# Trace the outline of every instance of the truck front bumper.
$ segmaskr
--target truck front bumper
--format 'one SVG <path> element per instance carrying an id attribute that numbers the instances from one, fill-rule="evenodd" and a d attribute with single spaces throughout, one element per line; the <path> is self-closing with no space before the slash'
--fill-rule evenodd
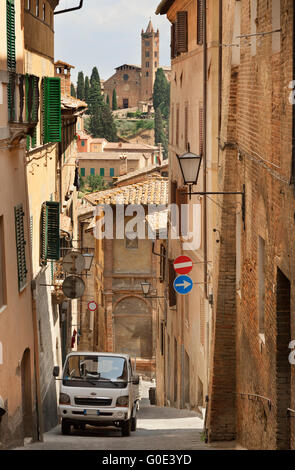
<path id="1" fill-rule="evenodd" d="M 109 408 L 92 408 L 72 406 L 60 405 L 58 408 L 58 413 L 61 418 L 71 421 L 90 422 L 113 422 L 124 421 L 130 419 L 131 413 L 129 409 L 121 407 Z"/>

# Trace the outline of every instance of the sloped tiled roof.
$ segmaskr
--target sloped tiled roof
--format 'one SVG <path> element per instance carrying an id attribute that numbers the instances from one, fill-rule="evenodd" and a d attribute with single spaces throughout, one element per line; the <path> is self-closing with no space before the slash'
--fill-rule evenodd
<path id="1" fill-rule="evenodd" d="M 153 176 L 143 182 L 139 183 L 99 192 L 93 193 L 85 196 L 84 199 L 94 205 L 101 204 L 108 204 L 112 205 L 121 204 L 127 205 L 132 204 L 140 204 L 144 205 L 153 204 L 168 204 L 168 179 L 157 176 Z"/>
<path id="2" fill-rule="evenodd" d="M 109 143 L 105 146 L 105 150 L 123 150 L 121 151 L 128 150 L 132 150 L 136 151 L 137 150 L 148 151 L 152 152 L 160 149 L 157 148 L 159 147 L 148 145 L 149 144 L 131 143 L 120 142 L 116 143 L 113 142 Z"/>
<path id="3" fill-rule="evenodd" d="M 61 95 L 61 109 L 64 110 L 75 110 L 83 108 L 87 109 L 87 103 L 71 96 L 69 95 L 63 95 L 65 94 Z"/>
<path id="4" fill-rule="evenodd" d="M 150 165 L 146 167 L 137 169 L 132 172 L 130 172 L 125 175 L 118 177 L 116 184 L 121 183 L 129 179 L 131 179 L 141 175 L 145 175 L 149 173 L 156 173 L 161 171 L 162 170 L 167 168 L 168 171 L 168 163 L 164 163 L 166 164 L 158 165 Z"/>

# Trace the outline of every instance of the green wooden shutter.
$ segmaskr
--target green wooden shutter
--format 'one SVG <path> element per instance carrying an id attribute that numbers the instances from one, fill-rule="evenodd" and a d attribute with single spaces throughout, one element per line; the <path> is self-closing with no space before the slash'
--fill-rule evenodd
<path id="1" fill-rule="evenodd" d="M 7 34 L 7 65 L 9 71 L 16 71 L 16 48 L 15 25 L 15 9 L 14 0 L 6 0 L 6 4 Z"/>
<path id="2" fill-rule="evenodd" d="M 91 168 L 90 171 L 90 175 L 93 175 L 94 177 L 95 173 L 95 168 Z"/>
<path id="3" fill-rule="evenodd" d="M 61 83 L 60 78 L 52 77 L 45 77 L 43 85 L 43 129 L 44 143 L 61 142 Z"/>
<path id="4" fill-rule="evenodd" d="M 114 173 L 114 168 L 110 168 L 110 177 L 114 177 L 115 171 Z"/>
<path id="5" fill-rule="evenodd" d="M 104 168 L 100 168 L 100 176 L 104 176 L 105 175 Z"/>
<path id="6" fill-rule="evenodd" d="M 18 279 L 18 285 L 19 291 L 25 287 L 27 279 L 26 256 L 25 249 L 26 243 L 24 233 L 24 223 L 23 221 L 24 215 L 22 203 L 14 208 L 15 214 L 15 223 L 16 243 L 17 257 Z"/>
<path id="7" fill-rule="evenodd" d="M 84 177 L 85 177 L 85 168 L 81 168 L 81 176 Z"/>
<path id="8" fill-rule="evenodd" d="M 60 202 L 48 202 L 48 201 L 42 204 L 41 219 L 41 252 L 40 256 L 42 264 L 46 264 L 48 260 L 54 260 L 56 261 L 60 259 Z"/>

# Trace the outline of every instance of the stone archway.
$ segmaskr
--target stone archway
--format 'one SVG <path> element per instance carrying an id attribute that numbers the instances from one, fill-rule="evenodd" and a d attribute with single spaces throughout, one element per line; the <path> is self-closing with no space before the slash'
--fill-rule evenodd
<path id="1" fill-rule="evenodd" d="M 153 355 L 152 318 L 151 308 L 146 301 L 139 297 L 135 296 L 127 296 L 122 299 L 116 304 L 113 312 L 114 320 L 114 352 L 129 354 L 130 356 L 145 359 L 151 359 Z"/>

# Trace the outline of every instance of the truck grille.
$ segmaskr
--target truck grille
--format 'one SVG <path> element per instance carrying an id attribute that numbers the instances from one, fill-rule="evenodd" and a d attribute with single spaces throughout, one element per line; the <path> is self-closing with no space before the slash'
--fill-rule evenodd
<path id="1" fill-rule="evenodd" d="M 86 398 L 88 397 L 83 398 L 79 397 L 75 397 L 75 403 L 76 405 L 91 406 L 110 406 L 112 403 L 112 399 L 104 398 Z"/>

